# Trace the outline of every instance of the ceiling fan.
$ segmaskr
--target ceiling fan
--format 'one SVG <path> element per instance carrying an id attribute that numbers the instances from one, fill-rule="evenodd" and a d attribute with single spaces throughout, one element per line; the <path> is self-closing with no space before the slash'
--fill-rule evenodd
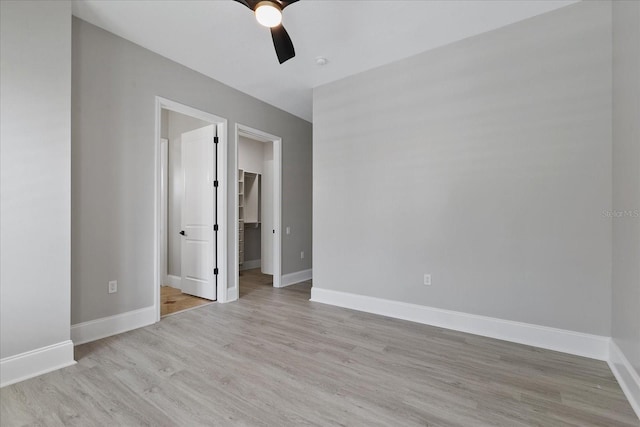
<path id="1" fill-rule="evenodd" d="M 279 62 L 281 64 L 295 56 L 295 52 L 293 44 L 287 32 L 282 25 L 282 11 L 289 5 L 299 0 L 233 0 L 239 3 L 254 11 L 257 21 L 262 25 L 270 28 L 271 33 L 274 45 Z"/>

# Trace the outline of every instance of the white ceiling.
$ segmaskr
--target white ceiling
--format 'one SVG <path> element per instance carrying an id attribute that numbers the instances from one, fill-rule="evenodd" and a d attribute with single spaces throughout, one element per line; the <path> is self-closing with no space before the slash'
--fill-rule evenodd
<path id="1" fill-rule="evenodd" d="M 377 0 L 301 0 L 284 10 L 283 23 L 293 41 L 297 56 L 281 65 L 277 61 L 268 29 L 259 25 L 249 9 L 231 0 L 191 1 L 107 0 L 76 0 L 73 4 L 74 15 L 199 72 L 309 121 L 312 117 L 312 89 L 323 84 L 537 15 L 571 4 L 577 0 L 493 0 L 489 1 Z M 326 57 L 330 63 L 321 67 L 314 62 L 317 56 Z"/>

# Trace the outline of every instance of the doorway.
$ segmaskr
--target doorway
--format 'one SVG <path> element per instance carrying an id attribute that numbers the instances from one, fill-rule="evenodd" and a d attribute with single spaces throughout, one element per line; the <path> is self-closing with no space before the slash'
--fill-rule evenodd
<path id="1" fill-rule="evenodd" d="M 226 289 L 227 238 L 226 204 L 226 120 L 175 102 L 157 97 L 156 102 L 157 161 L 156 184 L 156 278 L 154 289 L 157 320 L 166 315 L 207 304 L 226 296 L 226 292 L 218 292 L 222 288 Z"/>
<path id="2" fill-rule="evenodd" d="M 281 287 L 281 185 L 282 179 L 281 156 L 281 138 L 241 124 L 236 124 L 235 186 L 236 204 L 234 225 L 236 229 L 235 238 L 235 253 L 236 257 L 234 277 L 229 286 L 229 294 L 235 298 L 239 297 L 240 275 L 245 271 L 252 277 L 260 276 L 262 282 L 272 283 L 274 287 Z"/>

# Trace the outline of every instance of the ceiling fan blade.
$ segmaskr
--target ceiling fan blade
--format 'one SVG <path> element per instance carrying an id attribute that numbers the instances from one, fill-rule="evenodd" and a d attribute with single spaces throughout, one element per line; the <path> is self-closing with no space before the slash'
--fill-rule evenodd
<path id="1" fill-rule="evenodd" d="M 289 5 L 298 1 L 299 0 L 279 0 L 279 4 L 280 3 L 283 10 Z"/>
<path id="2" fill-rule="evenodd" d="M 286 31 L 282 25 L 278 25 L 278 26 L 271 28 L 271 33 L 274 45 L 279 62 L 281 64 L 295 56 L 295 50 L 291 39 Z"/>
<path id="3" fill-rule="evenodd" d="M 248 1 L 244 0 L 233 0 L 243 5 L 252 10 L 253 10 L 253 8 L 249 3 Z"/>
<path id="4" fill-rule="evenodd" d="M 241 4 L 252 10 L 256 10 L 255 9 L 260 0 L 232 0 Z M 271 0 L 272 2 L 277 4 L 280 8 L 282 10 L 288 6 L 289 5 L 298 1 L 300 0 Z"/>

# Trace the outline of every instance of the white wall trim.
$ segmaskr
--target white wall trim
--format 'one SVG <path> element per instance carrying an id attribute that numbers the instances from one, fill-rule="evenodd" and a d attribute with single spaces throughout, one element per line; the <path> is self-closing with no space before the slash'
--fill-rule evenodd
<path id="1" fill-rule="evenodd" d="M 260 268 L 261 266 L 261 259 L 258 259 L 254 260 L 244 261 L 242 265 L 240 267 L 240 271 L 242 271 L 251 269 Z"/>
<path id="2" fill-rule="evenodd" d="M 166 138 L 160 138 L 159 155 L 160 180 L 159 187 L 160 197 L 159 220 L 160 242 L 160 277 L 166 282 L 168 274 L 168 186 L 169 182 L 168 175 L 169 167 L 168 163 L 169 147 L 169 140 Z M 163 285 L 167 283 L 160 283 Z"/>
<path id="3" fill-rule="evenodd" d="M 73 341 L 68 340 L 62 342 L 12 356 L 4 358 L 0 360 L 0 387 L 2 387 L 66 367 L 76 364 L 74 357 Z"/>
<path id="4" fill-rule="evenodd" d="M 172 287 L 174 288 L 181 289 L 181 277 L 179 276 L 171 275 L 167 275 L 165 279 L 165 283 L 163 283 L 163 285 L 167 285 Z"/>
<path id="5" fill-rule="evenodd" d="M 228 290 L 228 294 L 227 299 L 228 297 L 228 302 L 230 302 L 238 300 L 239 296 L 239 288 L 237 287 L 233 288 L 229 288 Z"/>
<path id="6" fill-rule="evenodd" d="M 588 334 L 566 330 L 476 315 L 372 297 L 313 287 L 311 291 L 311 301 L 323 303 L 390 317 L 508 341 L 567 353 L 607 361 L 609 356 L 609 337 Z"/>
<path id="7" fill-rule="evenodd" d="M 279 287 L 284 287 L 313 279 L 312 278 L 312 269 L 306 269 L 308 270 L 303 270 L 296 272 L 283 275 L 282 278 L 281 283 Z"/>
<path id="8" fill-rule="evenodd" d="M 624 354 L 612 339 L 610 343 L 609 358 L 608 362 L 609 366 L 621 387 L 624 393 L 639 419 L 640 417 L 640 377 Z"/>
<path id="9" fill-rule="evenodd" d="M 150 325 L 156 322 L 156 305 L 116 315 L 93 320 L 77 324 L 71 326 L 71 337 L 75 345 L 82 344 L 142 327 Z"/>

